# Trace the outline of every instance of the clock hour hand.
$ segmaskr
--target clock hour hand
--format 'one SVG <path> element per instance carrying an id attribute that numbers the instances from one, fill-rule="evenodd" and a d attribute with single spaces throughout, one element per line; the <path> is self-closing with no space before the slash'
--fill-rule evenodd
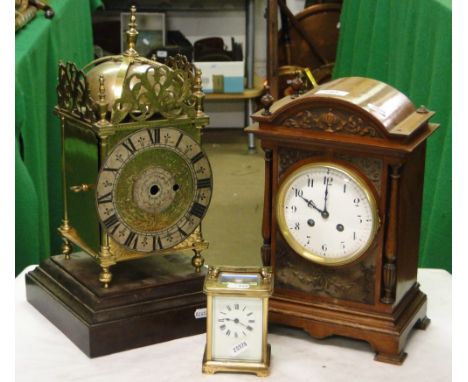
<path id="1" fill-rule="evenodd" d="M 313 208 L 315 209 L 323 215 L 323 211 L 317 207 L 313 201 L 311 200 L 309 200 L 305 198 L 301 195 L 298 196 L 303 199 L 307 204 L 308 206 Z"/>
<path id="2" fill-rule="evenodd" d="M 231 321 L 235 323 L 235 324 L 239 324 L 246 327 L 248 326 L 244 324 L 237 318 L 233 319 L 228 318 L 224 318 L 225 321 Z"/>

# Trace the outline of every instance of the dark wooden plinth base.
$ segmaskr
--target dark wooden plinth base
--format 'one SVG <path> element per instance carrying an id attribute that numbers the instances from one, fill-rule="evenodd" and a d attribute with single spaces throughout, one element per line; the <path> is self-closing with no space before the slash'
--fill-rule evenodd
<path id="1" fill-rule="evenodd" d="M 274 296 L 270 299 L 270 311 L 269 322 L 301 328 L 315 338 L 323 338 L 334 335 L 354 338 L 368 342 L 376 352 L 375 360 L 398 365 L 402 364 L 407 355 L 403 350 L 410 332 L 414 328 L 425 329 L 430 321 L 426 316 L 427 296 L 419 290 L 419 286 L 415 285 L 414 287 L 391 313 L 373 312 L 364 312 L 360 310 L 354 310 L 349 307 L 345 309 L 325 304 L 304 303 L 304 301 L 295 301 L 291 297 L 285 298 Z"/>
<path id="2" fill-rule="evenodd" d="M 139 260 L 117 264 L 111 268 L 113 279 L 109 289 L 104 289 L 98 279 L 100 268 L 89 256 L 83 253 L 71 254 L 71 259 L 65 260 L 63 255 L 53 256 L 40 264 L 37 268 L 26 275 L 26 286 L 27 300 L 55 325 L 89 357 L 94 357 L 205 332 L 206 328 L 206 318 L 196 318 L 195 312 L 206 307 L 206 297 L 202 292 L 205 273 L 195 273 L 190 256 L 175 254 L 160 256 L 152 256 Z"/>

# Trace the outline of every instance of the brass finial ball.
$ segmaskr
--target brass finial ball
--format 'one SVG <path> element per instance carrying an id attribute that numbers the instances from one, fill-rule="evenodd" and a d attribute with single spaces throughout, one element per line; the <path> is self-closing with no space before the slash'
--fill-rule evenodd
<path id="1" fill-rule="evenodd" d="M 105 102 L 105 80 L 103 75 L 101 74 L 99 77 L 99 100 L 101 103 Z"/>
<path id="2" fill-rule="evenodd" d="M 196 272 L 200 272 L 201 268 L 204 264 L 204 259 L 203 257 L 199 255 L 196 255 L 192 257 L 192 265 L 195 269 Z"/>

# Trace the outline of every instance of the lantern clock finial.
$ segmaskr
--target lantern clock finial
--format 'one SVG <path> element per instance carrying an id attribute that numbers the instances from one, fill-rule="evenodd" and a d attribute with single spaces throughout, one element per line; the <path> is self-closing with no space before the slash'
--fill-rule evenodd
<path id="1" fill-rule="evenodd" d="M 136 44 L 138 36 L 138 32 L 136 28 L 137 24 L 136 23 L 136 7 L 132 6 L 130 12 L 131 10 L 130 20 L 128 26 L 128 30 L 126 31 L 127 39 L 127 49 L 124 54 L 127 56 L 138 56 L 138 53 L 135 48 L 136 48 Z"/>

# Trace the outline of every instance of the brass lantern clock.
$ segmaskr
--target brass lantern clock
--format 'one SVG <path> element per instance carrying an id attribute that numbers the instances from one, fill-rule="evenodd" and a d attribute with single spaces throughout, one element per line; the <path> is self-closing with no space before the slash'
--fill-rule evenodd
<path id="1" fill-rule="evenodd" d="M 210 164 L 201 146 L 201 133 L 209 120 L 203 111 L 203 94 L 201 88 L 201 72 L 184 57 L 179 55 L 168 59 L 165 65 L 139 56 L 135 48 L 138 35 L 135 10 L 133 6 L 127 33 L 128 49 L 121 55 L 103 57 L 92 62 L 80 71 L 73 63 L 59 64 L 58 104 L 55 110 L 61 121 L 62 143 L 64 216 L 59 231 L 63 239 L 62 255 L 53 256 L 28 275 L 28 299 L 91 357 L 201 332 L 205 324 L 195 312 L 205 307 L 203 291 L 202 251 L 209 246 L 202 236 L 201 223 L 208 209 L 212 193 L 212 176 Z M 62 307 L 52 309 L 46 292 L 54 294 Z M 187 250 L 195 252 L 191 260 L 181 253 Z"/>
<path id="2" fill-rule="evenodd" d="M 419 288 L 417 273 L 426 140 L 438 126 L 428 122 L 433 113 L 423 107 L 416 109 L 407 97 L 387 84 L 368 78 L 350 77 L 335 80 L 305 93 L 283 98 L 274 103 L 268 94 L 262 98 L 265 108 L 251 117 L 258 123 L 246 130 L 260 138 L 265 154 L 265 180 L 262 259 L 265 266 L 272 266 L 276 285 L 270 301 L 270 321 L 301 328 L 317 338 L 339 335 L 367 341 L 376 352 L 376 360 L 399 364 L 405 359 L 404 345 L 412 328 L 425 328 L 429 321 L 426 315 L 427 297 Z"/>

